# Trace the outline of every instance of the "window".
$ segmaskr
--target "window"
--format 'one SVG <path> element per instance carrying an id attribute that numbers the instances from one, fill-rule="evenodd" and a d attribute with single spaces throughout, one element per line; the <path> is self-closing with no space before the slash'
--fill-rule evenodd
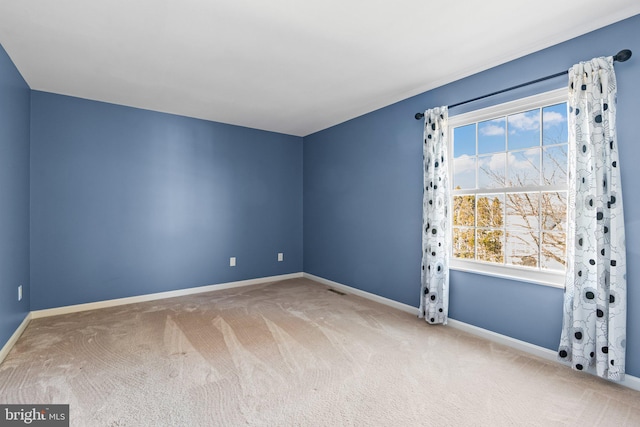
<path id="1" fill-rule="evenodd" d="M 452 268 L 472 271 L 558 286 L 564 283 L 566 231 L 567 193 L 567 150 L 568 146 L 566 88 L 485 109 L 454 116 L 449 119 L 452 195 Z"/>

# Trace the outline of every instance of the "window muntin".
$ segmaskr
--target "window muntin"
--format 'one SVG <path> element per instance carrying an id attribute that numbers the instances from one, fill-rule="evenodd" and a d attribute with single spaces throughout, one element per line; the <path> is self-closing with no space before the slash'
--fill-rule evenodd
<path id="1" fill-rule="evenodd" d="M 531 272 L 551 273 L 558 285 L 565 268 L 567 187 L 567 121 L 566 90 L 562 90 L 449 118 L 452 165 L 452 243 L 452 269 L 462 265 L 467 270 L 501 267 L 509 275 L 530 276 Z"/>

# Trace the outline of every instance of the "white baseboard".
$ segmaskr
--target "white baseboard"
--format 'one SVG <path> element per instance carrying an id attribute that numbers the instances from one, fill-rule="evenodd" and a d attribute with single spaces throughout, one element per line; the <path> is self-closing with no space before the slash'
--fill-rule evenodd
<path id="1" fill-rule="evenodd" d="M 640 392 L 640 378 L 626 374 L 625 375 L 625 379 L 621 382 L 619 384 L 635 390 Z"/>
<path id="2" fill-rule="evenodd" d="M 225 283 L 190 288 L 143 295 L 88 303 L 59 307 L 48 309 L 36 310 L 31 312 L 31 318 L 35 319 L 71 313 L 117 306 L 136 303 L 176 297 L 208 292 L 213 291 L 253 285 L 303 277 L 303 272 L 294 273 Z"/>
<path id="3" fill-rule="evenodd" d="M 383 297 L 364 291 L 345 285 L 308 273 L 303 273 L 303 277 L 307 278 L 326 285 L 332 288 L 343 291 L 350 294 L 357 295 L 362 297 L 400 310 L 418 316 L 418 308 L 402 303 Z"/>
<path id="4" fill-rule="evenodd" d="M 32 318 L 31 313 L 28 313 L 24 319 L 6 343 L 0 350 L 0 364 L 2 363 L 11 350 L 26 328 Z"/>
<path id="5" fill-rule="evenodd" d="M 482 328 L 449 318 L 446 326 L 466 332 L 484 339 L 504 345 L 527 353 L 547 360 L 559 363 L 556 352 L 549 349 L 510 337 Z M 317 276 L 304 272 L 303 277 L 313 280 L 344 292 L 362 297 L 400 310 L 411 314 L 418 315 L 419 308 L 415 307 L 389 299 Z M 614 383 L 639 391 L 640 391 L 640 378 L 626 374 L 623 381 Z"/>
<path id="6" fill-rule="evenodd" d="M 449 318 L 448 321 L 448 326 L 497 343 L 531 354 L 550 361 L 557 361 L 557 355 L 555 351 L 523 341 L 482 328 Z"/>
<path id="7" fill-rule="evenodd" d="M 497 343 L 519 350 L 544 359 L 561 364 L 563 363 L 558 360 L 557 353 L 552 350 L 494 332 L 452 319 L 448 319 L 448 326 Z M 610 381 L 612 382 L 635 390 L 640 391 L 640 378 L 625 374 L 625 379 L 622 381 Z M 595 376 L 595 370 L 591 371 L 584 371 Z M 567 368 L 572 368 L 568 365 L 564 364 Z"/>

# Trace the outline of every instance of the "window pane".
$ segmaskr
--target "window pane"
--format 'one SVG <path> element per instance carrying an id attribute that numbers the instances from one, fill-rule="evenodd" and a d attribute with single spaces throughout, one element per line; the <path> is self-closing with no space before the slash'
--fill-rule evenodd
<path id="1" fill-rule="evenodd" d="M 496 228 L 504 226 L 504 194 L 497 194 L 495 195 L 478 195 L 477 204 L 477 227 L 489 227 Z"/>
<path id="2" fill-rule="evenodd" d="M 505 151 L 505 118 L 501 118 L 478 123 L 478 154 L 494 153 L 495 152 Z"/>
<path id="3" fill-rule="evenodd" d="M 505 177 L 506 153 L 498 153 L 486 156 L 478 156 L 478 188 L 500 188 L 505 187 Z"/>
<path id="4" fill-rule="evenodd" d="M 513 150 L 540 146 L 540 109 L 537 109 L 508 116 L 508 127 L 509 131 L 508 140 L 508 149 Z"/>
<path id="5" fill-rule="evenodd" d="M 567 169 L 568 165 L 567 154 L 567 144 L 553 147 L 545 147 L 543 150 L 543 185 L 561 185 L 567 183 Z"/>
<path id="6" fill-rule="evenodd" d="M 504 232 L 501 230 L 477 230 L 477 259 L 481 261 L 500 263 L 504 263 Z"/>
<path id="7" fill-rule="evenodd" d="M 542 218 L 542 229 L 549 231 L 566 231 L 567 192 L 546 192 L 542 194 L 541 204 Z"/>
<path id="8" fill-rule="evenodd" d="M 508 153 L 508 184 L 511 186 L 522 186 L 539 185 L 540 175 L 540 148 L 534 148 L 528 150 Z"/>
<path id="9" fill-rule="evenodd" d="M 508 229 L 515 231 L 521 231 L 538 230 L 540 213 L 539 202 L 539 193 L 535 192 L 527 193 L 507 193 L 506 198 L 506 225 Z"/>
<path id="10" fill-rule="evenodd" d="M 453 178 L 454 184 L 454 189 L 471 189 L 475 188 L 476 161 L 475 156 L 473 157 L 465 155 L 457 159 L 454 159 L 454 174 Z"/>
<path id="11" fill-rule="evenodd" d="M 538 252 L 539 248 L 538 243 L 539 239 L 537 231 L 531 230 L 527 232 L 509 231 L 507 233 L 506 263 L 517 266 L 538 267 Z"/>
<path id="12" fill-rule="evenodd" d="M 562 144 L 568 142 L 567 113 L 567 105 L 565 103 L 555 105 L 543 108 L 543 145 Z"/>
<path id="13" fill-rule="evenodd" d="M 475 224 L 475 196 L 471 195 L 464 196 L 454 196 L 453 211 L 453 225 L 465 226 L 469 226 L 473 227 Z"/>
<path id="14" fill-rule="evenodd" d="M 454 148 L 454 159 L 463 156 L 476 156 L 476 123 L 460 127 L 454 129 L 454 142 L 453 140 Z"/>
<path id="15" fill-rule="evenodd" d="M 453 227 L 453 256 L 457 258 L 472 259 L 474 258 L 474 229 L 462 228 Z"/>
<path id="16" fill-rule="evenodd" d="M 542 234 L 541 259 L 541 267 L 543 268 L 557 270 L 564 270 L 566 263 L 566 255 L 565 251 L 566 245 L 566 233 L 561 233 L 548 232 Z"/>

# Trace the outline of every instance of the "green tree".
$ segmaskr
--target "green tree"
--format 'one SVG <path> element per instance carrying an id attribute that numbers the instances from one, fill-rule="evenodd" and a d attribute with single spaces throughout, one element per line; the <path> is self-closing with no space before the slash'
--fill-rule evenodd
<path id="1" fill-rule="evenodd" d="M 457 258 L 468 259 L 475 259 L 475 232 L 473 228 L 454 227 L 453 232 L 453 256 Z"/>
<path id="2" fill-rule="evenodd" d="M 454 227 L 453 234 L 453 256 L 457 258 L 470 259 L 474 259 L 475 255 L 475 232 L 473 227 L 475 226 L 475 195 L 465 195 L 463 196 L 454 196 L 453 211 L 453 223 Z"/>
<path id="3" fill-rule="evenodd" d="M 453 217 L 453 226 L 466 226 L 473 227 L 475 224 L 475 195 L 466 195 L 464 196 L 454 196 Z"/>
<path id="4" fill-rule="evenodd" d="M 477 234 L 477 258 L 483 261 L 504 263 L 504 252 L 503 247 L 504 233 L 502 229 L 503 225 L 503 202 L 501 197 L 495 196 L 491 199 L 487 196 L 479 196 L 477 204 L 478 227 L 487 227 L 487 229 L 478 229 Z"/>

